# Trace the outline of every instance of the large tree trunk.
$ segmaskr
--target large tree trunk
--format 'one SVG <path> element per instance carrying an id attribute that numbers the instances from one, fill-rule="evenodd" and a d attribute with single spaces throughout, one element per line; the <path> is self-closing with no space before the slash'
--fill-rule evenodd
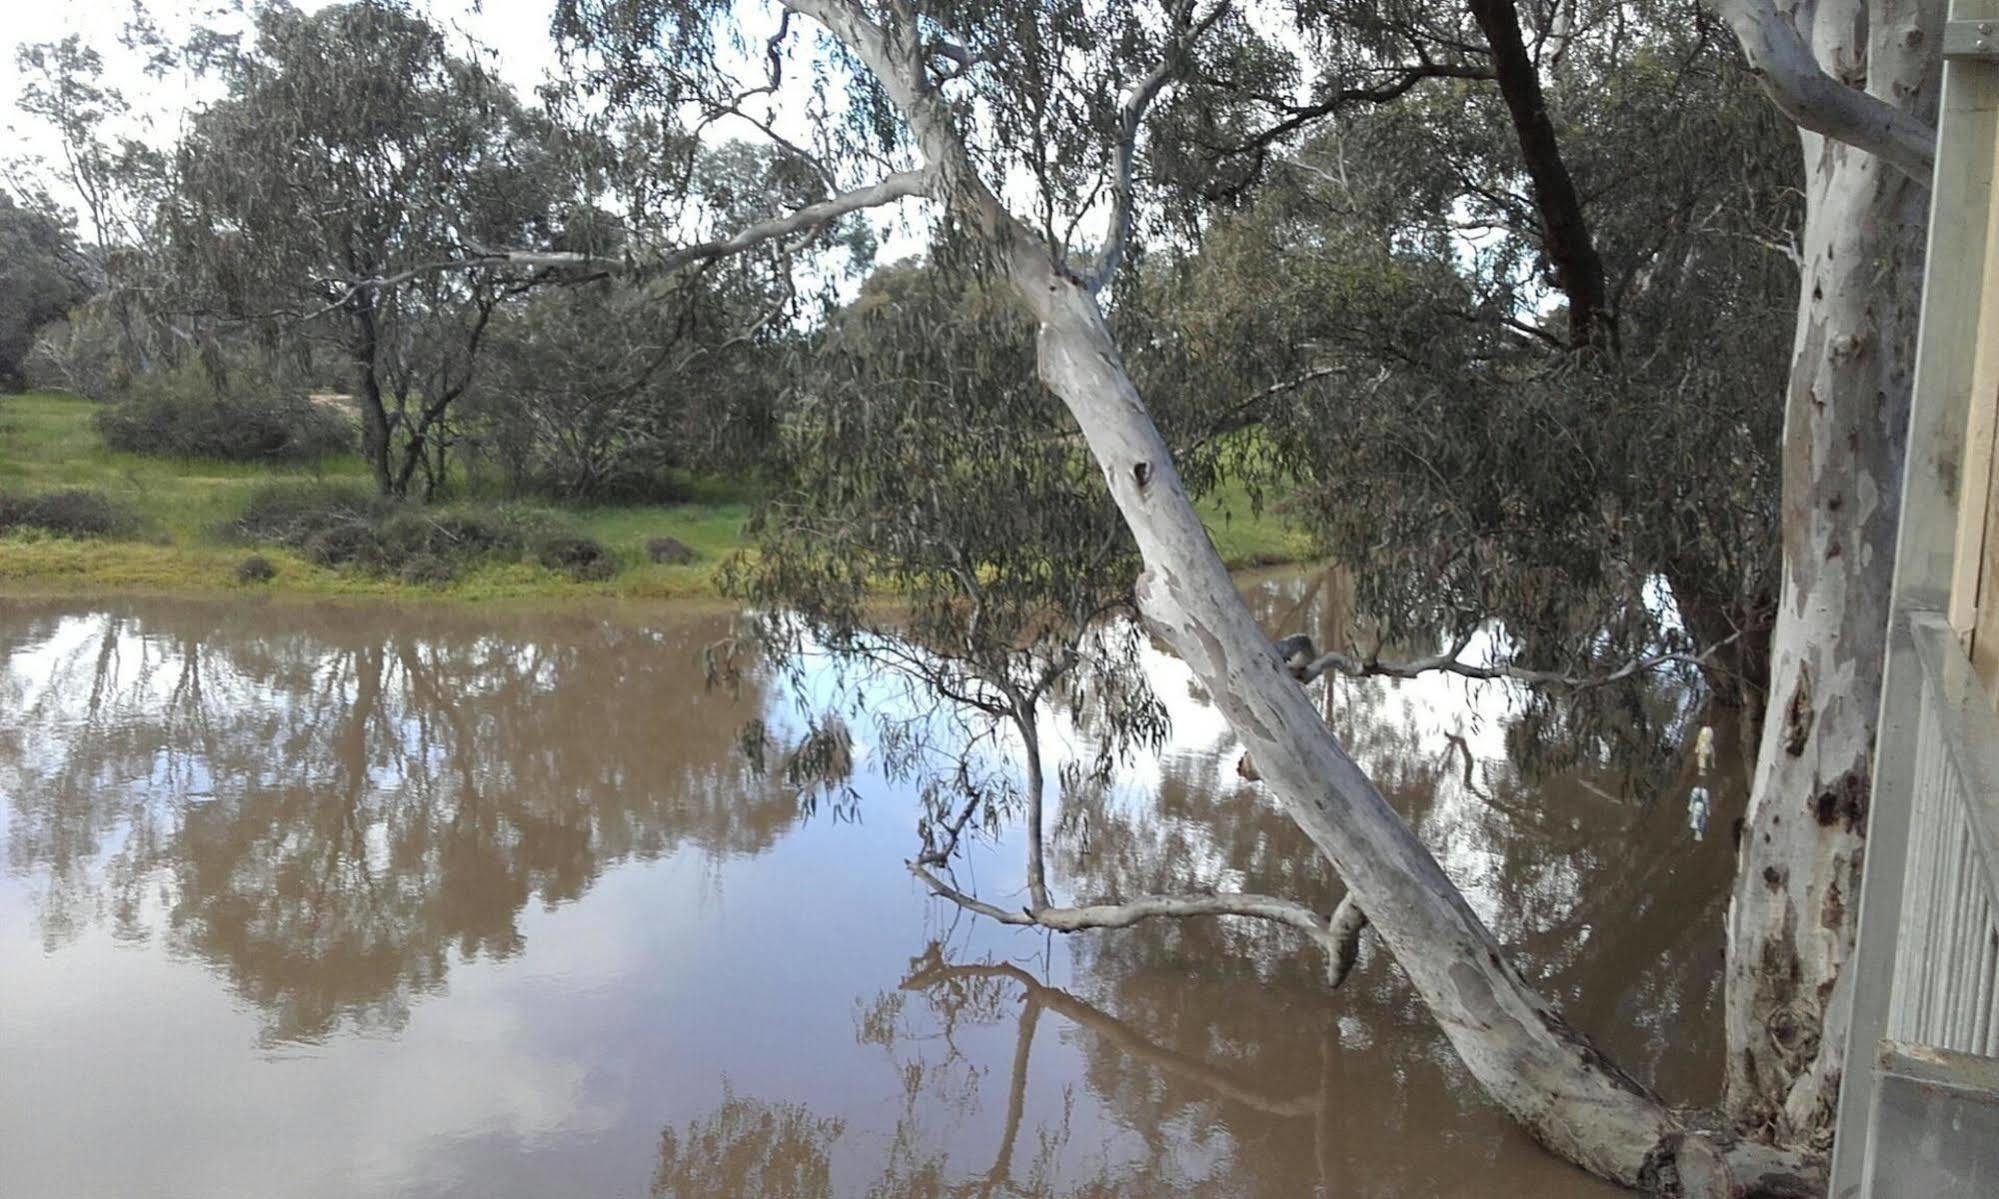
<path id="1" fill-rule="evenodd" d="M 1564 158 L 1542 94 L 1538 67 L 1523 38 L 1516 0 L 1469 0 L 1470 11 L 1487 40 L 1496 81 L 1509 112 L 1542 222 L 1542 243 L 1559 285 L 1569 300 L 1570 343 L 1578 349 L 1604 340 L 1602 327 L 1610 323 L 1610 308 L 1604 268 L 1585 218 L 1582 201 Z M 1614 325 L 1607 340 L 1615 345 Z"/>
<path id="2" fill-rule="evenodd" d="M 1807 202 L 1801 294 L 1785 420 L 1782 525 L 1782 589 L 1772 636 L 1771 684 L 1728 928 L 1727 1001 L 1727 1108 L 1742 1130 L 1780 1143 L 1823 1148 L 1831 1143 L 1852 984 L 1841 970 L 1854 945 L 1874 728 L 1879 704 L 1920 288 L 1928 189 L 1872 155 L 1806 132 Z M 1855 82 L 1861 69 L 1870 93 L 1925 117 L 1933 115 L 1938 84 L 1932 45 L 1942 34 L 1936 5 L 1893 2 L 1823 8 L 1811 29 L 1814 52 L 1831 74 Z"/>
<path id="3" fill-rule="evenodd" d="M 1194 511 L 1165 445 L 1121 362 L 1092 295 L 1039 254 L 1016 243 L 1010 256 L 1013 281 L 1040 321 L 1040 373 L 1075 416 L 1148 565 L 1138 595 L 1145 618 L 1174 646 L 1222 709 L 1280 804 L 1329 857 L 1470 1070 L 1491 1096 L 1551 1150 L 1604 1177 L 1629 1185 L 1710 1193 L 1721 1160 L 1711 1143 L 1689 1134 L 1669 1108 L 1609 1061 L 1526 983 L 1434 859 L 1342 748 L 1258 628 Z M 1744 1183 L 1778 1172 L 1773 1161 L 1751 1157 L 1730 1163 Z"/>

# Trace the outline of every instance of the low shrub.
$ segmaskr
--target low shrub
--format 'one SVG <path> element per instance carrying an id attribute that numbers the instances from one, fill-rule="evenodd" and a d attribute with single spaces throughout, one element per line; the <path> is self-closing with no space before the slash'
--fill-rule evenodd
<path id="1" fill-rule="evenodd" d="M 478 509 L 422 509 L 407 508 L 396 511 L 377 523 L 374 530 L 382 562 L 398 567 L 416 557 L 429 556 L 462 561 L 518 557 L 525 540 L 519 528 L 500 512 Z"/>
<path id="2" fill-rule="evenodd" d="M 616 562 L 605 547 L 593 538 L 575 534 L 560 533 L 542 536 L 537 545 L 537 559 L 545 568 L 566 573 L 573 578 L 584 581 L 600 581 L 616 574 Z"/>
<path id="3" fill-rule="evenodd" d="M 693 550 L 677 539 L 670 537 L 655 537 L 647 540 L 645 546 L 649 559 L 656 564 L 673 565 L 684 565 L 694 562 L 697 556 Z"/>
<path id="4" fill-rule="evenodd" d="M 387 515 L 394 505 L 364 487 L 342 483 L 278 483 L 264 484 L 251 493 L 240 515 L 228 525 L 226 532 L 243 540 L 279 543 L 301 548 L 318 533 L 337 527 L 371 526 Z"/>
<path id="5" fill-rule="evenodd" d="M 310 400 L 301 389 L 280 383 L 261 372 L 238 370 L 225 388 L 212 382 L 198 363 L 140 375 L 125 388 L 125 397 L 100 410 L 95 421 L 108 447 L 141 454 L 240 461 L 303 462 L 351 450 L 355 441 L 353 424 L 341 410 Z"/>
<path id="6" fill-rule="evenodd" d="M 368 524 L 355 522 L 331 524 L 311 531 L 296 545 L 310 561 L 320 566 L 331 567 L 356 565 L 373 568 L 381 565 L 374 532 Z"/>
<path id="7" fill-rule="evenodd" d="M 274 579 L 277 573 L 275 566 L 269 559 L 259 554 L 253 554 L 240 561 L 235 569 L 235 577 L 240 584 L 258 584 L 267 583 Z"/>
<path id="8" fill-rule="evenodd" d="M 63 489 L 39 493 L 0 492 L 0 532 L 34 530 L 59 536 L 79 538 L 129 535 L 138 531 L 141 522 L 134 514 L 101 492 L 82 489 Z"/>
<path id="9" fill-rule="evenodd" d="M 476 563 L 519 560 L 527 550 L 544 565 L 582 580 L 601 580 L 615 574 L 617 562 L 599 542 L 566 530 L 537 515 L 519 510 L 476 507 L 418 507 L 394 503 L 350 484 L 284 483 L 260 487 L 224 532 L 239 540 L 290 545 L 318 566 L 359 568 L 424 586 L 448 583 Z"/>
<path id="10" fill-rule="evenodd" d="M 403 561 L 396 571 L 397 577 L 405 583 L 424 586 L 443 586 L 454 580 L 459 572 L 451 561 L 441 556 L 427 553 L 419 553 Z"/>

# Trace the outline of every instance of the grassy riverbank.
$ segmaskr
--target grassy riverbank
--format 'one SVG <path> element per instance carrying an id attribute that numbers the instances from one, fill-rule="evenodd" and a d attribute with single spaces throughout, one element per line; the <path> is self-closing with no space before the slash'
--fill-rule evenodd
<path id="1" fill-rule="evenodd" d="M 0 492 L 36 493 L 71 487 L 101 492 L 140 517 L 140 527 L 128 535 L 71 539 L 34 532 L 0 535 L 0 594 L 136 592 L 182 594 L 242 590 L 318 596 L 360 596 L 486 600 L 531 600 L 569 597 L 684 598 L 713 595 L 715 569 L 741 542 L 741 526 L 755 505 L 752 491 L 725 480 L 689 478 L 690 501 L 668 505 L 528 504 L 525 515 L 595 539 L 613 553 L 618 569 L 607 579 L 584 581 L 528 561 L 474 564 L 446 584 L 419 584 L 351 569 L 319 566 L 291 548 L 233 540 L 223 531 L 260 487 L 280 479 L 366 482 L 365 468 L 351 455 L 328 460 L 309 470 L 215 461 L 156 458 L 109 450 L 91 422 L 95 404 L 67 395 L 32 394 L 0 397 Z M 1296 561 L 1308 552 L 1306 540 L 1270 513 L 1253 514 L 1246 495 L 1232 491 L 1202 505 L 1216 543 L 1232 565 L 1244 567 Z M 692 564 L 673 566 L 649 562 L 645 542 L 662 536 L 679 540 L 698 555 Z M 238 583 L 236 566 L 254 551 L 277 567 L 271 582 Z"/>

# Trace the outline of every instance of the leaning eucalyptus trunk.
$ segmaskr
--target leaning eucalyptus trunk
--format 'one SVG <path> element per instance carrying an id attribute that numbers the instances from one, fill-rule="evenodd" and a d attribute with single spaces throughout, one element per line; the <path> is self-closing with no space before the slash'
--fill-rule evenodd
<path id="1" fill-rule="evenodd" d="M 1198 518 L 1158 430 L 1122 364 L 1094 296 L 1040 253 L 1016 243 L 1009 256 L 1012 281 L 1039 321 L 1039 372 L 1079 424 L 1146 561 L 1138 598 L 1145 619 L 1175 648 L 1220 707 L 1283 809 L 1327 855 L 1471 1072 L 1489 1095 L 1554 1152 L 1604 1178 L 1674 1193 L 1728 1194 L 1789 1170 L 1773 1156 L 1691 1135 L 1674 1113 L 1598 1051 L 1529 986 L 1426 848 L 1342 748 L 1256 624 Z"/>
<path id="2" fill-rule="evenodd" d="M 1772 636 L 1771 683 L 1728 927 L 1726 1020 L 1728 1111 L 1743 1131 L 1780 1143 L 1824 1148 L 1831 1142 L 1853 980 L 1841 971 L 1854 946 L 1874 729 L 1880 700 L 1901 474 L 1910 398 L 1928 190 L 1875 157 L 1807 133 L 1807 204 L 1801 294 L 1785 418 L 1782 515 L 1782 591 Z M 1872 46 L 1831 46 L 1856 26 L 1822 11 L 1816 48 L 1822 61 L 1867 61 L 1871 92 L 1919 111 L 1933 111 L 1937 82 L 1918 48 L 1941 30 L 1914 24 L 1931 6 L 1875 4 Z"/>

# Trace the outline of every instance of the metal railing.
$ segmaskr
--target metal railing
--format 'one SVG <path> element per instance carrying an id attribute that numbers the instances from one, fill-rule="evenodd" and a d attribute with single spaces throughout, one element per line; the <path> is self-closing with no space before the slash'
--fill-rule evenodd
<path id="1" fill-rule="evenodd" d="M 1950 628 L 1939 614 L 1919 613 L 1910 617 L 1910 632 L 1922 667 L 1921 708 L 1915 723 L 1914 781 L 1887 1039 L 1902 1045 L 1990 1057 L 1999 1056 L 1999 718 Z"/>
<path id="2" fill-rule="evenodd" d="M 1834 1199 L 1988 1199 L 1999 1192 L 1999 986 L 1999 717 L 1942 611 L 1905 607 L 1892 623 L 1868 837 L 1865 894 L 1854 961 L 1854 999 L 1831 1185 Z"/>

